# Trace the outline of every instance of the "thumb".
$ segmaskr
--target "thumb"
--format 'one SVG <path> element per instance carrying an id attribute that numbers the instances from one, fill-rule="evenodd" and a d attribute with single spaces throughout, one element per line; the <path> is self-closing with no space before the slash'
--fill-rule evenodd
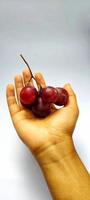
<path id="1" fill-rule="evenodd" d="M 70 84 L 69 83 L 64 85 L 64 89 L 66 89 L 69 95 L 69 100 L 67 105 L 65 106 L 71 107 L 75 110 L 76 110 L 78 114 L 79 111 L 77 102 L 77 98 L 75 93 L 72 88 Z"/>

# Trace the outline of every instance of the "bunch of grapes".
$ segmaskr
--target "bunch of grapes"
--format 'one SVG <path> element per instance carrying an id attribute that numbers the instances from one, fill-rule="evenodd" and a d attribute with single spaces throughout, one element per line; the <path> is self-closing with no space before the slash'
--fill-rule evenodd
<path id="1" fill-rule="evenodd" d="M 40 85 L 40 89 L 38 90 L 33 86 L 29 86 L 29 84 L 28 84 L 24 87 L 23 87 L 20 93 L 20 101 L 23 106 L 31 110 L 36 117 L 43 118 L 47 117 L 51 112 L 51 108 L 53 104 L 59 106 L 64 106 L 68 103 L 68 99 L 69 97 L 68 93 L 64 88 L 58 87 L 55 88 L 51 86 L 48 86 L 44 88 L 41 87 L 41 85 Z M 33 79 L 36 81 L 34 76 L 33 75 L 31 70 L 27 62 L 21 54 L 21 56 L 22 58 L 28 67 L 31 75 L 31 78 L 29 82 L 28 83 Z"/>

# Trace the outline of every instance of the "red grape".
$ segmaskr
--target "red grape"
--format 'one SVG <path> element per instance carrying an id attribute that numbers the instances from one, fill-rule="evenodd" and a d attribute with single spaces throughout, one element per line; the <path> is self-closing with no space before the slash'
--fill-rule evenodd
<path id="1" fill-rule="evenodd" d="M 58 96 L 57 101 L 54 103 L 59 106 L 63 106 L 64 105 L 65 106 L 68 102 L 69 96 L 67 91 L 63 88 L 57 87 L 56 90 L 57 88 Z"/>
<path id="2" fill-rule="evenodd" d="M 49 115 L 51 110 L 51 105 L 47 103 L 44 103 L 41 97 L 38 97 L 38 100 L 36 104 L 32 106 L 32 111 L 34 114 L 36 116 L 40 118 L 43 118 Z"/>
<path id="3" fill-rule="evenodd" d="M 35 87 L 30 86 L 26 86 L 21 90 L 20 95 L 20 100 L 21 104 L 27 107 L 27 106 L 31 106 L 37 101 L 38 97 L 38 93 Z"/>
<path id="4" fill-rule="evenodd" d="M 58 93 L 56 89 L 53 87 L 49 86 L 45 88 L 41 88 L 43 89 L 39 92 L 42 94 L 40 94 L 42 98 L 43 102 L 48 103 L 55 103 L 57 99 Z"/>

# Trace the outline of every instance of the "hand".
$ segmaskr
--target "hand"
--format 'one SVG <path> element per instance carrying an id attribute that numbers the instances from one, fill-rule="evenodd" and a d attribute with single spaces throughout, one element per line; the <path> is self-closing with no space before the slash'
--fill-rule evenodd
<path id="1" fill-rule="evenodd" d="M 23 77 L 20 75 L 15 77 L 15 89 L 13 85 L 7 85 L 7 100 L 9 109 L 14 126 L 19 136 L 22 140 L 31 150 L 33 152 L 39 163 L 43 172 L 51 193 L 54 200 L 73 199 L 73 200 L 80 199 L 84 200 L 85 199 L 89 200 L 90 194 L 90 178 L 88 173 L 81 161 L 78 155 L 73 147 L 72 136 L 75 127 L 79 112 L 77 103 L 76 96 L 71 87 L 70 84 L 66 84 L 64 87 L 67 91 L 69 95 L 69 100 L 68 104 L 64 107 L 58 110 L 53 107 L 52 112 L 49 116 L 43 119 L 36 118 L 30 110 L 26 109 L 20 105 L 20 97 L 19 99 L 21 89 L 22 89 L 26 82 L 30 80 L 30 74 L 27 68 L 23 72 Z M 36 73 L 35 77 L 37 81 L 42 87 L 46 86 L 44 79 L 40 73 Z M 30 85 L 33 85 L 33 81 L 31 81 Z"/>
<path id="2" fill-rule="evenodd" d="M 64 87 L 68 92 L 69 96 L 69 100 L 68 104 L 64 107 L 58 110 L 54 108 L 52 109 L 52 113 L 47 117 L 43 119 L 36 118 L 30 110 L 25 108 L 20 105 L 20 92 L 21 90 L 24 86 L 26 82 L 30 80 L 30 73 L 29 71 L 26 67 L 23 72 L 23 76 L 21 75 L 15 77 L 15 87 L 11 84 L 7 86 L 7 91 L 6 93 L 7 97 L 7 101 L 9 109 L 14 126 L 19 136 L 22 140 L 31 150 L 35 155 L 47 149 L 53 145 L 61 144 L 65 141 L 69 141 L 71 137 L 74 130 L 75 126 L 78 116 L 79 113 L 77 103 L 76 96 L 71 87 L 70 84 L 66 84 Z M 39 73 L 35 73 L 35 77 L 38 83 L 43 87 L 47 86 L 46 85 L 42 75 Z M 33 83 L 33 81 L 31 81 L 31 86 Z"/>

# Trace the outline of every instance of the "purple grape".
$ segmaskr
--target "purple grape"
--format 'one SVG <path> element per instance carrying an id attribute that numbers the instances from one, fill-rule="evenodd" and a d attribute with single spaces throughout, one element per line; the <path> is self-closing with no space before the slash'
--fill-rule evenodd
<path id="1" fill-rule="evenodd" d="M 69 96 L 67 91 L 63 88 L 57 87 L 56 90 L 57 88 L 58 96 L 57 101 L 54 103 L 59 106 L 63 106 L 64 105 L 65 106 L 68 102 Z"/>
<path id="2" fill-rule="evenodd" d="M 40 118 L 43 118 L 49 115 L 51 111 L 51 105 L 47 103 L 44 103 L 41 97 L 38 97 L 38 100 L 36 104 L 32 106 L 32 111 L 34 115 Z"/>
<path id="3" fill-rule="evenodd" d="M 45 88 L 42 88 L 42 91 L 41 89 L 40 94 L 42 98 L 43 102 L 48 103 L 55 103 L 57 99 L 58 95 L 58 93 L 56 89 L 53 87 L 49 86 Z"/>
<path id="4" fill-rule="evenodd" d="M 20 101 L 22 105 L 26 107 L 31 106 L 37 101 L 38 97 L 38 93 L 35 87 L 30 86 L 27 86 L 23 87 L 23 88 L 20 93 Z"/>

